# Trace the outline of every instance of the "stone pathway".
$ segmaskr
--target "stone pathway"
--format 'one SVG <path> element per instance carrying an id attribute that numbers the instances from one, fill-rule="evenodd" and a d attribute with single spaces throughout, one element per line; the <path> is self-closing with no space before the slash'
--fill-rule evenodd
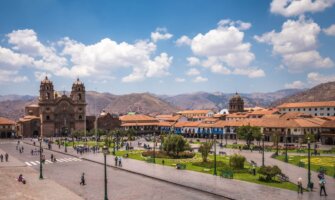
<path id="1" fill-rule="evenodd" d="M 306 193 L 302 196 L 298 196 L 296 192 L 288 190 L 265 186 L 237 180 L 227 179 L 207 174 L 185 170 L 176 170 L 175 168 L 166 166 L 152 164 L 141 161 L 130 159 L 123 159 L 122 162 L 123 168 L 117 167 L 123 170 L 168 182 L 179 185 L 188 187 L 207 192 L 234 199 L 254 199 L 263 200 L 279 199 L 283 200 L 285 199 L 289 200 L 296 199 L 320 199 L 317 192 Z M 91 153 L 86 153 L 82 155 L 77 154 L 72 148 L 69 147 L 66 154 L 98 163 L 103 163 L 103 154 L 99 153 L 95 154 Z M 114 167 L 114 156 L 108 155 L 107 163 L 110 167 Z M 53 150 L 65 154 L 64 147 L 58 148 L 58 146 L 54 145 Z M 31 141 L 25 140 L 29 143 Z"/>
<path id="2" fill-rule="evenodd" d="M 38 180 L 38 173 L 34 169 L 26 167 L 26 165 L 14 157 L 9 154 L 9 162 L 0 162 L 0 200 L 15 200 L 19 199 L 34 200 L 56 200 L 60 199 L 65 200 L 81 200 L 82 198 L 66 188 L 49 179 L 46 177 L 42 180 Z M 27 180 L 27 184 L 22 184 L 16 180 L 21 173 L 26 180 Z M 0 148 L 0 155 L 5 152 Z"/>

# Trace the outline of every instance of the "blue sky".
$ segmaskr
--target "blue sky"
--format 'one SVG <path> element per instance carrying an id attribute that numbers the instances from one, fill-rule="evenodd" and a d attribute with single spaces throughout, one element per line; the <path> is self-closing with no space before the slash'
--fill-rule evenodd
<path id="1" fill-rule="evenodd" d="M 64 1 L 43 0 L 27 1 L 5 0 L 0 2 L 0 95 L 9 94 L 24 94 L 37 95 L 41 78 L 47 75 L 54 81 L 56 90 L 70 90 L 72 82 L 78 77 L 84 81 L 87 90 L 95 90 L 117 94 L 137 92 L 150 92 L 160 94 L 175 94 L 201 91 L 216 92 L 265 92 L 288 88 L 302 88 L 311 87 L 322 82 L 335 81 L 335 55 L 334 51 L 335 41 L 335 0 L 306 0 L 292 1 L 288 0 L 258 1 L 243 0 L 209 1 L 202 0 L 164 1 L 145 0 L 139 1 L 90 1 L 78 0 Z"/>

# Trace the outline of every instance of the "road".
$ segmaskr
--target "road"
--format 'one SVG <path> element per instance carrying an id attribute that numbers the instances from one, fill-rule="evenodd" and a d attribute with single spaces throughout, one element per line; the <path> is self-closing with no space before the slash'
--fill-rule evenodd
<path id="1" fill-rule="evenodd" d="M 194 200 L 201 199 L 211 200 L 224 198 L 199 191 L 150 178 L 113 168 L 107 168 L 108 180 L 108 198 L 111 200 L 115 199 L 119 200 L 128 199 L 150 200 L 159 199 L 167 200 L 170 199 L 179 200 L 190 199 Z M 102 199 L 104 194 L 104 173 L 102 165 L 79 159 L 74 159 L 70 156 L 45 150 L 44 151 L 47 160 L 50 160 L 51 152 L 59 160 L 55 163 L 46 162 L 43 166 L 43 177 L 53 180 L 69 189 L 85 199 L 94 200 Z M 36 147 L 20 143 L 20 145 L 24 147 L 24 151 L 21 155 L 16 148 L 16 143 L 10 142 L 0 142 L 0 148 L 24 163 L 39 172 L 39 164 L 35 161 L 39 161 L 39 155 L 31 155 L 30 151 Z M 83 186 L 79 185 L 80 177 L 83 171 L 85 174 L 87 185 Z"/>

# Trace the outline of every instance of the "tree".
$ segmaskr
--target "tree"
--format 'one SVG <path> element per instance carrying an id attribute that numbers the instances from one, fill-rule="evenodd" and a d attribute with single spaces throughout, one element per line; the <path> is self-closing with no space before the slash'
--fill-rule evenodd
<path id="1" fill-rule="evenodd" d="M 206 143 L 202 143 L 199 149 L 200 154 L 201 152 L 203 162 L 207 162 L 207 158 L 210 151 L 210 148 L 211 150 L 213 144 L 210 142 L 204 142 Z"/>
<path id="2" fill-rule="evenodd" d="M 179 153 L 184 151 L 190 149 L 190 147 L 186 139 L 185 140 L 183 136 L 172 134 L 174 135 L 168 135 L 164 140 L 163 146 L 163 150 L 167 152 L 169 155 L 173 155 L 177 157 L 178 157 Z"/>
<path id="3" fill-rule="evenodd" d="M 274 146 L 276 146 L 276 151 L 275 155 L 278 155 L 279 153 L 279 141 L 280 137 L 279 133 L 273 133 L 271 139 L 273 143 Z"/>
<path id="4" fill-rule="evenodd" d="M 128 141 L 134 140 L 133 139 L 133 138 L 135 134 L 135 130 L 131 128 L 126 131 L 128 139 Z"/>
<path id="5" fill-rule="evenodd" d="M 231 156 L 230 155 L 229 165 L 234 169 L 244 169 L 244 164 L 246 160 L 246 158 L 244 156 L 236 154 L 235 154 Z"/>
<path id="6" fill-rule="evenodd" d="M 265 181 L 271 181 L 276 175 L 281 174 L 281 171 L 279 167 L 277 166 L 261 166 L 258 172 L 260 174 L 264 176 L 265 176 Z"/>
<path id="7" fill-rule="evenodd" d="M 237 133 L 238 137 L 246 140 L 246 143 L 249 149 L 250 145 L 251 141 L 252 141 L 256 138 L 261 138 L 261 134 L 260 129 L 259 127 L 253 127 L 249 125 L 245 126 L 242 126 L 237 128 Z"/>
<path id="8" fill-rule="evenodd" d="M 315 142 L 315 135 L 309 132 L 308 133 L 304 135 L 304 143 L 307 143 L 308 142 L 308 138 L 309 138 L 311 143 Z"/>

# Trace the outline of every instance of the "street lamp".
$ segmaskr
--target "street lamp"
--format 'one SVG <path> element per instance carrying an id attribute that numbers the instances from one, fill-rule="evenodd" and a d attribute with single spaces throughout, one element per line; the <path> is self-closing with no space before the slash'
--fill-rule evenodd
<path id="1" fill-rule="evenodd" d="M 109 150 L 107 146 L 104 146 L 102 150 L 103 150 L 104 158 L 104 183 L 105 189 L 104 200 L 108 200 L 107 189 L 107 168 L 106 157 L 109 152 Z"/>
<path id="2" fill-rule="evenodd" d="M 308 144 L 308 183 L 307 188 L 311 190 L 312 189 L 311 184 L 311 178 L 310 163 L 310 139 L 308 136 L 307 140 Z"/>
<path id="3" fill-rule="evenodd" d="M 213 175 L 215 175 L 216 177 L 217 173 L 216 158 L 216 139 L 217 135 L 215 133 L 214 135 L 214 171 Z"/>
<path id="4" fill-rule="evenodd" d="M 65 138 L 64 142 L 65 152 L 67 152 L 67 138 Z"/>
<path id="5" fill-rule="evenodd" d="M 265 151 L 264 144 L 265 135 L 263 132 L 262 137 L 262 144 L 263 148 L 261 149 L 263 149 L 262 154 L 262 166 L 264 166 L 264 158 L 265 160 L 264 155 L 264 149 Z"/>
<path id="6" fill-rule="evenodd" d="M 156 147 L 155 149 L 156 145 L 156 136 L 154 131 L 154 138 L 153 151 L 154 149 L 153 154 L 153 162 L 156 163 L 155 161 L 156 155 L 155 156 L 155 151 Z"/>
<path id="7" fill-rule="evenodd" d="M 287 134 L 285 134 L 285 162 L 288 162 L 288 149 L 287 138 Z"/>
<path id="8" fill-rule="evenodd" d="M 39 138 L 40 148 L 40 174 L 39 179 L 43 179 L 42 168 L 42 137 Z"/>

